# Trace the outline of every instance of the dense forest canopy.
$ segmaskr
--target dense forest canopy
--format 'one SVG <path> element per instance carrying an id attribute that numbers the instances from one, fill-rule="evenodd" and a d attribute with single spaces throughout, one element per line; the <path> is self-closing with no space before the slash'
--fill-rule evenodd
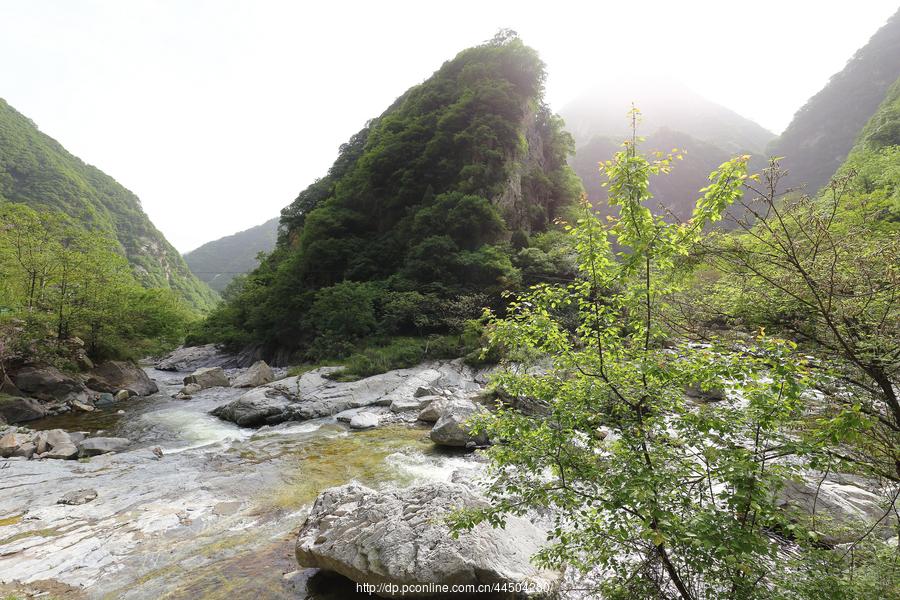
<path id="1" fill-rule="evenodd" d="M 170 288 L 197 310 L 209 310 L 217 300 L 215 293 L 193 275 L 180 255 L 154 226 L 142 209 L 138 198 L 108 175 L 70 154 L 57 142 L 37 129 L 33 122 L 0 99 L 0 204 L 7 202 L 19 203 L 40 211 L 59 211 L 70 217 L 73 224 L 84 231 L 112 237 L 116 242 L 119 252 L 127 258 L 137 279 L 147 288 Z"/>
<path id="2" fill-rule="evenodd" d="M 529 265 L 553 263 L 552 225 L 582 189 L 565 162 L 573 146 L 560 121 L 543 103 L 544 66 L 535 52 L 514 35 L 502 34 L 488 43 L 463 51 L 423 83 L 408 91 L 344 145 L 328 174 L 305 190 L 282 214 L 282 234 L 277 248 L 258 269 L 241 281 L 241 291 L 213 314 L 197 338 L 226 342 L 233 346 L 258 344 L 267 350 L 305 348 L 316 357 L 338 356 L 349 351 L 356 340 L 372 336 L 447 332 L 465 316 L 476 316 L 481 307 L 530 276 Z"/>

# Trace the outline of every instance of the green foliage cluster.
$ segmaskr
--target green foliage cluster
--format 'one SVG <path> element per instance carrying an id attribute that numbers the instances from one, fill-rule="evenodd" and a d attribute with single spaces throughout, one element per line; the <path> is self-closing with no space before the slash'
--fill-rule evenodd
<path id="1" fill-rule="evenodd" d="M 760 334 L 735 346 L 733 339 L 704 333 L 692 338 L 695 313 L 685 309 L 685 302 L 699 303 L 696 272 L 711 247 L 703 226 L 720 220 L 758 179 L 746 175 L 747 156 L 727 162 L 713 172 L 687 224 L 668 223 L 648 210 L 650 177 L 670 170 L 671 157 L 650 161 L 629 145 L 601 167 L 607 178 L 610 199 L 622 216 L 605 225 L 585 204 L 583 216 L 569 230 L 578 257 L 576 281 L 565 285 L 538 284 L 515 300 L 504 315 L 489 315 L 490 347 L 502 349 L 510 367 L 494 379 L 503 396 L 524 399 L 543 409 L 529 414 L 502 404 L 474 420 L 475 431 L 485 431 L 496 443 L 489 451 L 492 467 L 488 507 L 457 513 L 453 527 L 463 530 L 483 521 L 500 526 L 508 515 L 549 514 L 554 520 L 549 543 L 535 558 L 546 566 L 575 568 L 594 574 L 598 595 L 612 599 L 894 598 L 900 581 L 896 549 L 861 530 L 859 541 L 838 550 L 826 549 L 819 541 L 825 523 L 792 518 L 777 505 L 781 485 L 808 469 L 837 467 L 866 424 L 866 413 L 843 412 L 843 418 L 821 420 L 809 410 L 810 388 L 819 381 L 821 363 L 797 351 L 797 343 Z M 859 357 L 881 358 L 884 339 L 860 320 L 854 349 Z M 689 402 L 685 390 L 726 390 L 725 398 L 713 403 Z M 878 313 L 890 307 L 873 298 L 856 306 Z M 774 303 L 758 294 L 750 299 L 763 312 Z M 772 532 L 780 532 L 792 541 L 790 557 Z M 759 262 L 780 262 L 771 246 Z M 823 240 L 821 253 L 833 258 L 833 249 Z M 886 516 L 898 498 L 892 492 Z M 704 302 L 715 303 L 707 288 Z"/>
<path id="2" fill-rule="evenodd" d="M 349 356 L 361 341 L 374 337 L 458 333 L 465 318 L 477 316 L 483 303 L 496 303 L 502 290 L 519 287 L 524 279 L 543 277 L 565 262 L 551 237 L 540 237 L 580 192 L 579 182 L 565 164 L 572 144 L 561 123 L 542 103 L 544 68 L 536 53 L 515 37 L 504 36 L 465 51 L 443 65 L 431 78 L 410 90 L 345 144 L 328 174 L 305 190 L 282 214 L 282 234 L 277 247 L 256 270 L 225 293 L 231 298 L 214 312 L 192 340 L 223 342 L 233 347 L 254 343 L 273 349 L 304 350 L 308 359 Z M 533 236 L 542 245 L 531 247 Z"/>
<path id="3" fill-rule="evenodd" d="M 116 251 L 127 258 L 137 279 L 147 288 L 170 288 L 198 310 L 210 310 L 217 301 L 215 293 L 193 275 L 180 255 L 154 226 L 142 209 L 138 197 L 100 170 L 83 162 L 68 152 L 56 141 L 39 131 L 34 123 L 0 99 L 0 201 L 19 203 L 40 211 L 58 211 L 70 217 L 72 223 L 86 232 L 111 238 L 116 242 Z"/>
<path id="4" fill-rule="evenodd" d="M 31 209 L 23 204 L 0 202 L 0 362 L 11 360 L 45 360 L 65 366 L 72 357 L 72 338 L 80 338 L 93 358 L 136 358 L 164 350 L 178 344 L 195 315 L 180 298 L 169 288 L 145 288 L 134 276 L 126 259 L 117 252 L 117 244 L 114 239 L 85 231 L 60 212 Z"/>

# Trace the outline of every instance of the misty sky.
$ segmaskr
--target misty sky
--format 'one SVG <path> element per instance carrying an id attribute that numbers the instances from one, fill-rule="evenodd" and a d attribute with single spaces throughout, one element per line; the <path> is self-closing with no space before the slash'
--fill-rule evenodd
<path id="1" fill-rule="evenodd" d="M 453 0 L 449 2 L 314 2 L 253 0 L 0 0 L 0 95 L 76 155 L 107 172 L 140 196 L 146 213 L 181 252 L 269 219 L 330 166 L 340 145 L 410 86 L 423 80 L 460 50 L 490 38 L 501 27 L 513 28 L 540 53 L 548 67 L 547 99 L 556 111 L 586 88 L 615 84 L 623 73 L 661 72 L 779 134 L 794 113 L 897 10 L 897 0 L 833 1 L 607 2 Z"/>

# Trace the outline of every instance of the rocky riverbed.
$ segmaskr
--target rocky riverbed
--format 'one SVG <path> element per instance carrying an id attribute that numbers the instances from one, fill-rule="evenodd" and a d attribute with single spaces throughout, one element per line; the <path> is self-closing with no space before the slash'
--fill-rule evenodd
<path id="1" fill-rule="evenodd" d="M 453 472 L 473 464 L 473 454 L 441 450 L 428 439 L 429 427 L 388 419 L 378 428 L 356 431 L 331 415 L 252 430 L 214 417 L 208 413 L 240 398 L 248 390 L 218 386 L 194 392 L 190 400 L 174 400 L 188 373 L 146 369 L 161 391 L 146 397 L 136 397 L 86 413 L 73 412 L 27 423 L 31 429 L 58 429 L 127 438 L 133 442 L 127 451 L 74 460 L 5 460 L 0 465 L 0 593 L 47 590 L 56 598 L 229 598 L 255 595 L 267 598 L 349 598 L 356 588 L 346 580 L 299 568 L 294 557 L 297 534 L 316 496 L 327 488 L 355 481 L 377 488 L 449 480 Z"/>

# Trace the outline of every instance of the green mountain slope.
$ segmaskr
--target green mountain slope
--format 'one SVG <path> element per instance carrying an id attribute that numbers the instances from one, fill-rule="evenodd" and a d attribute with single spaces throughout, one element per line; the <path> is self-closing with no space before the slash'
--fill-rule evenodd
<path id="1" fill-rule="evenodd" d="M 825 87 L 808 101 L 796 114 L 787 129 L 770 147 L 770 154 L 784 157 L 783 166 L 791 172 L 785 183 L 794 186 L 805 184 L 807 193 L 813 194 L 827 184 L 830 178 L 846 159 L 862 129 L 885 98 L 888 89 L 900 76 L 900 10 L 850 59 L 843 70 L 833 76 Z"/>
<path id="2" fill-rule="evenodd" d="M 852 188 L 857 197 L 864 198 L 869 208 L 878 207 L 879 222 L 884 226 L 896 228 L 900 221 L 900 77 L 889 89 L 882 103 L 862 130 L 847 159 L 837 173 L 838 177 L 853 172 Z"/>
<path id="3" fill-rule="evenodd" d="M 184 258 L 193 273 L 217 292 L 222 292 L 236 275 L 243 274 L 252 271 L 258 264 L 257 256 L 260 252 L 269 253 L 275 248 L 277 237 L 279 218 L 274 218 L 266 222 L 246 230 L 207 243 L 185 254 Z"/>
<path id="4" fill-rule="evenodd" d="M 519 261 L 523 249 L 533 263 L 549 249 L 541 235 L 580 193 L 580 183 L 565 163 L 573 142 L 543 103 L 544 66 L 535 52 L 515 37 L 499 36 L 489 43 L 463 51 L 424 82 L 410 89 L 341 148 L 338 158 L 327 174 L 299 195 L 282 213 L 282 235 L 272 255 L 246 279 L 242 293 L 211 315 L 200 337 L 237 346 L 254 345 L 256 354 L 282 363 L 293 350 L 315 357 L 346 355 L 358 341 L 376 336 L 421 335 L 451 331 L 465 318 L 476 316 L 485 304 L 498 301 L 500 291 L 522 284 L 524 268 Z"/>
<path id="5" fill-rule="evenodd" d="M 112 233 L 121 245 L 121 251 L 128 259 L 141 283 L 147 287 L 167 287 L 174 290 L 198 310 L 209 310 L 218 301 L 215 293 L 193 275 L 180 255 L 154 226 L 142 209 L 138 198 L 108 175 L 70 154 L 56 141 L 40 131 L 33 122 L 0 98 L 0 200 L 25 204 L 37 210 L 48 209 L 62 212 L 87 229 Z"/>

